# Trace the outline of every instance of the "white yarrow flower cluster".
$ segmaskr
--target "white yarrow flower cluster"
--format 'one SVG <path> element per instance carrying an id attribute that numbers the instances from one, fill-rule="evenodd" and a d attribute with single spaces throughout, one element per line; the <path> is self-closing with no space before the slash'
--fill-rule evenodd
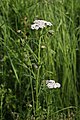
<path id="1" fill-rule="evenodd" d="M 50 22 L 48 22 L 44 20 L 36 20 L 32 23 L 35 23 L 31 25 L 31 29 L 34 30 L 35 29 L 36 30 L 41 29 L 47 26 L 52 26 L 52 23 Z"/>
<path id="2" fill-rule="evenodd" d="M 60 88 L 61 87 L 60 83 L 57 83 L 53 80 L 46 80 L 46 85 L 49 89 L 56 88 Z"/>

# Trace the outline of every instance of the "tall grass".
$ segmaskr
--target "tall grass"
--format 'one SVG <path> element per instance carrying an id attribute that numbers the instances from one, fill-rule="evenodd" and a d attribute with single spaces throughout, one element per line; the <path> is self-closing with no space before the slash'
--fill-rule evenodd
<path id="1" fill-rule="evenodd" d="M 1 67 L 0 74 L 0 103 L 1 101 L 0 108 L 0 119 L 3 120 L 35 120 L 33 119 L 40 120 L 65 120 L 69 119 L 74 120 L 80 120 L 80 112 L 79 108 L 80 108 L 79 102 L 80 98 L 79 95 L 80 89 L 79 90 L 80 67 L 79 62 L 80 54 L 79 56 L 80 50 L 80 41 L 80 37 L 79 33 L 80 29 L 79 23 L 80 17 L 78 12 L 77 12 L 80 8 L 78 5 L 79 0 L 76 1 L 72 0 L 56 0 L 52 1 L 48 0 L 39 1 L 29 0 L 12 0 L 14 1 L 8 0 L 2 0 L 0 7 L 0 69 Z M 35 19 L 41 19 L 52 22 L 53 26 L 38 30 L 31 30 L 31 25 Z M 57 89 L 48 89 L 46 85 L 46 80 L 53 79 L 61 84 L 61 88 Z M 44 46 L 44 48 L 41 47 Z"/>

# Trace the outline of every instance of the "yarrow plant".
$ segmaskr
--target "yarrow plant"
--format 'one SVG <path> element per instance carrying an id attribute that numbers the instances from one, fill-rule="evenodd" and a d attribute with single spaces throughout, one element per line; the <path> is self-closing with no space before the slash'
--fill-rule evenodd
<path id="1" fill-rule="evenodd" d="M 48 22 L 44 20 L 36 20 L 32 23 L 35 23 L 31 25 L 31 29 L 34 30 L 35 29 L 36 30 L 45 28 L 47 26 L 52 26 L 52 23 L 50 22 Z"/>
<path id="2" fill-rule="evenodd" d="M 46 80 L 46 85 L 49 89 L 56 88 L 60 88 L 61 87 L 60 83 L 57 83 L 53 80 Z"/>

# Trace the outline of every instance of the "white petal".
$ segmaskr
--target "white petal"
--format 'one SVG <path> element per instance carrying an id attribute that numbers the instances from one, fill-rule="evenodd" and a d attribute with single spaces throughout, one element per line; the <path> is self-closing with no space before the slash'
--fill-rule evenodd
<path id="1" fill-rule="evenodd" d="M 56 83 L 57 88 L 60 88 L 61 87 L 60 83 Z"/>
<path id="2" fill-rule="evenodd" d="M 49 26 L 52 26 L 51 22 L 49 22 L 45 23 Z"/>
<path id="3" fill-rule="evenodd" d="M 43 28 L 46 27 L 44 23 L 39 23 L 39 28 Z"/>
<path id="4" fill-rule="evenodd" d="M 47 47 L 43 45 L 40 47 L 43 48 L 43 49 Z"/>
<path id="5" fill-rule="evenodd" d="M 55 81 L 53 80 L 46 80 L 46 84 L 51 83 L 52 84 L 53 83 L 54 85 Z"/>
<path id="6" fill-rule="evenodd" d="M 55 83 L 53 88 L 60 88 L 61 86 L 59 83 Z"/>
<path id="7" fill-rule="evenodd" d="M 47 85 L 48 88 L 52 89 L 54 86 L 53 84 L 49 83 Z"/>
<path id="8" fill-rule="evenodd" d="M 40 27 L 36 24 L 32 24 L 31 27 L 31 29 L 34 29 L 38 30 L 39 28 Z"/>

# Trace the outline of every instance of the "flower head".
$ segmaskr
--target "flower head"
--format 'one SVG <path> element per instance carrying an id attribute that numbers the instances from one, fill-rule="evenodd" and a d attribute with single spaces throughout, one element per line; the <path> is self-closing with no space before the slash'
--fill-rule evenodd
<path id="1" fill-rule="evenodd" d="M 60 83 L 57 83 L 53 80 L 46 80 L 46 85 L 49 89 L 56 88 L 60 88 L 61 87 Z"/>
<path id="2" fill-rule="evenodd" d="M 40 28 L 41 29 L 47 26 L 52 26 L 52 23 L 50 22 L 48 22 L 44 20 L 36 20 L 32 23 L 35 23 L 31 25 L 31 29 L 35 29 L 38 30 Z"/>

